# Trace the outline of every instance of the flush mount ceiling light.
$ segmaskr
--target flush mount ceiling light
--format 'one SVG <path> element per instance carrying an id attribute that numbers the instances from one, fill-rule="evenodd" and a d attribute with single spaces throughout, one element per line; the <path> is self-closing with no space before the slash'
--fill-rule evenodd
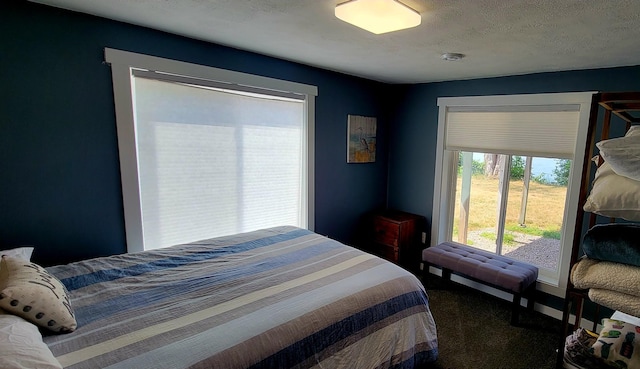
<path id="1" fill-rule="evenodd" d="M 375 34 L 380 34 L 415 27 L 421 24 L 421 17 L 419 13 L 411 8 L 395 0 L 352 0 L 336 5 L 335 16 L 344 21 L 366 30 Z"/>
<path id="2" fill-rule="evenodd" d="M 456 61 L 461 59 L 465 57 L 465 54 L 457 53 L 445 53 L 441 55 L 441 57 L 442 59 L 448 61 Z"/>

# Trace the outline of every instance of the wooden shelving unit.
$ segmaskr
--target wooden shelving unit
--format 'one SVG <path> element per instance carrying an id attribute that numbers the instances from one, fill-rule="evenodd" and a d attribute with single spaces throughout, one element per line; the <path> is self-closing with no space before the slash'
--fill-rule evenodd
<path id="1" fill-rule="evenodd" d="M 599 141 L 611 138 L 612 119 L 613 115 L 621 119 L 615 119 L 616 124 L 626 124 L 625 131 L 629 129 L 632 124 L 640 124 L 640 116 L 633 113 L 640 111 L 640 92 L 616 92 L 612 93 L 598 93 L 593 95 L 587 138 L 586 150 L 584 154 L 578 208 L 570 262 L 572 268 L 581 256 L 581 246 L 583 234 L 583 229 L 587 215 L 582 207 L 588 197 L 591 186 L 591 182 L 596 167 L 591 159 L 595 153 L 595 143 Z M 581 290 L 574 287 L 569 279 L 567 285 L 562 322 L 563 332 L 562 339 L 558 346 L 557 368 L 563 368 L 563 355 L 565 338 L 574 330 L 579 328 L 584 311 L 584 301 L 588 298 L 586 290 Z M 600 306 L 596 304 L 595 317 L 591 317 L 594 325 L 592 330 L 596 331 L 596 326 L 600 318 Z M 588 229 L 597 223 L 597 215 L 589 212 L 588 219 Z M 569 320 L 572 310 L 575 317 L 574 323 L 570 324 Z M 599 139 L 596 141 L 598 127 L 601 127 Z M 610 218 L 608 222 L 615 222 L 615 218 Z M 602 122 L 600 126 L 600 118 L 602 118 Z M 600 117 L 600 112 L 604 113 Z"/>

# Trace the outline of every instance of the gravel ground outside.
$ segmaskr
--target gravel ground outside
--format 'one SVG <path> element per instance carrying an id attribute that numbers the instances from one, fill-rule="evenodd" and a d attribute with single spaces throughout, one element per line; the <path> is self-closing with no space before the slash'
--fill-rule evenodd
<path id="1" fill-rule="evenodd" d="M 517 260 L 524 261 L 542 268 L 556 270 L 560 247 L 560 240 L 545 238 L 512 231 L 504 231 L 514 236 L 514 243 L 510 245 L 503 244 L 502 254 Z M 492 252 L 496 252 L 496 246 L 495 241 L 480 235 L 486 232 L 495 234 L 495 229 L 490 228 L 481 230 L 468 232 L 468 243 L 475 247 Z"/>

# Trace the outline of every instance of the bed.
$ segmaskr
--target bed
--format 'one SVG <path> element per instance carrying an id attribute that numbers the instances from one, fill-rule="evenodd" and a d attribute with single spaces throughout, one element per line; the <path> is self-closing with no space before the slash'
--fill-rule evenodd
<path id="1" fill-rule="evenodd" d="M 617 368 L 640 369 L 640 302 L 640 146 L 640 118 L 637 113 L 640 109 L 640 92 L 623 92 L 619 93 L 598 93 L 593 96 L 587 146 L 582 176 L 580 199 L 581 206 L 578 210 L 571 262 L 571 268 L 563 315 L 565 338 L 559 351 L 557 368 Z M 581 326 L 584 311 L 585 301 L 590 301 L 595 313 L 592 319 L 593 327 L 590 331 Z M 569 324 L 569 317 L 572 313 L 576 316 L 573 324 Z M 600 128 L 600 138 L 596 138 L 596 129 Z M 588 229 L 582 238 L 583 227 Z M 602 310 L 616 311 L 602 314 Z M 605 113 L 599 117 L 600 110 Z"/>
<path id="2" fill-rule="evenodd" d="M 429 309 L 427 294 L 417 278 L 394 264 L 304 229 L 285 226 L 155 250 L 100 258 L 47 268 L 48 272 L 59 279 L 68 291 L 77 326 L 72 333 L 44 335 L 44 342 L 64 368 L 388 368 L 415 368 L 436 360 L 438 353 L 436 327 Z"/>

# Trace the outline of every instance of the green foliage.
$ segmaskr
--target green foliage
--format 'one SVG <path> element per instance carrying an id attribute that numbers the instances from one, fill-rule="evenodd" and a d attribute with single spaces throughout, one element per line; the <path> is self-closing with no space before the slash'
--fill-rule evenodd
<path id="1" fill-rule="evenodd" d="M 571 165 L 571 160 L 567 159 L 556 159 L 556 166 L 553 172 L 554 177 L 557 184 L 561 186 L 567 186 L 569 178 L 569 174 Z"/>
<path id="2" fill-rule="evenodd" d="M 475 175 L 479 175 L 484 174 L 485 164 L 485 163 L 481 161 L 473 160 L 472 165 L 472 174 Z"/>
<path id="3" fill-rule="evenodd" d="M 509 233 L 504 233 L 503 238 L 503 244 L 506 245 L 513 245 L 516 243 L 514 235 Z M 497 235 L 495 233 L 486 231 L 480 234 L 481 237 L 494 241 L 497 239 Z"/>
<path id="4" fill-rule="evenodd" d="M 513 179 L 519 180 L 524 178 L 525 165 L 525 161 L 523 157 L 521 156 L 512 156 L 511 165 L 510 178 Z"/>
<path id="5" fill-rule="evenodd" d="M 528 225 L 525 227 L 515 224 L 508 224 L 505 228 L 512 232 L 516 232 L 534 236 L 539 236 L 545 238 L 551 239 L 555 239 L 559 240 L 561 237 L 561 233 L 559 229 L 557 230 L 542 229 L 537 227 L 533 227 Z"/>
<path id="6" fill-rule="evenodd" d="M 545 230 L 542 235 L 543 238 L 546 238 L 560 240 L 561 238 L 561 234 L 560 230 Z"/>
<path id="7" fill-rule="evenodd" d="M 473 160 L 472 161 L 472 175 L 475 175 L 484 174 L 485 163 L 483 161 Z M 463 166 L 463 153 L 459 151 L 458 164 L 458 172 L 459 176 L 462 172 Z"/>
<path id="8" fill-rule="evenodd" d="M 546 185 L 552 185 L 553 183 L 546 178 L 546 174 L 544 173 L 540 173 L 539 175 L 535 176 L 532 177 L 531 180 L 538 183 Z"/>
<path id="9" fill-rule="evenodd" d="M 486 232 L 481 232 L 480 235 L 482 237 L 490 240 L 495 241 L 497 237 L 495 233 L 484 231 Z"/>
<path id="10" fill-rule="evenodd" d="M 506 229 L 513 232 L 517 232 L 535 236 L 542 236 L 543 232 L 543 230 L 539 228 L 535 227 L 525 226 L 524 227 L 517 224 L 507 224 L 505 228 Z"/>
<path id="11" fill-rule="evenodd" d="M 509 233 L 505 233 L 503 236 L 503 244 L 508 245 L 515 245 L 516 243 L 514 235 Z"/>

